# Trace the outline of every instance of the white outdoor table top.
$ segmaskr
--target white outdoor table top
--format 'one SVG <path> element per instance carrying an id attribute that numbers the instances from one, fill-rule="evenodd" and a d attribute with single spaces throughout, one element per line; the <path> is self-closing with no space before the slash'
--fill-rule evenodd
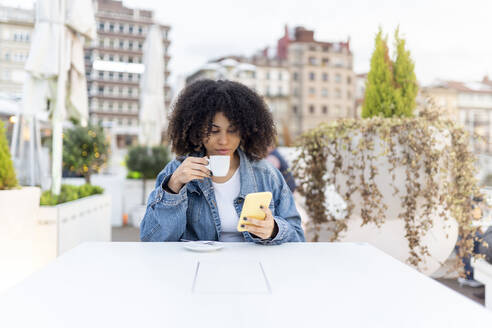
<path id="1" fill-rule="evenodd" d="M 194 253 L 183 248 L 184 243 L 85 243 L 64 254 L 51 264 L 0 296 L 0 327 L 75 327 L 313 327 L 486 327 L 492 325 L 492 313 L 474 302 L 403 264 L 368 244 L 360 243 L 296 243 L 277 246 L 264 246 L 247 243 L 229 243 L 220 251 L 209 253 Z M 269 284 L 270 293 L 197 293 L 193 288 L 198 261 L 209 264 L 215 262 L 225 264 L 260 262 Z M 240 284 L 249 277 L 239 275 L 229 278 Z"/>

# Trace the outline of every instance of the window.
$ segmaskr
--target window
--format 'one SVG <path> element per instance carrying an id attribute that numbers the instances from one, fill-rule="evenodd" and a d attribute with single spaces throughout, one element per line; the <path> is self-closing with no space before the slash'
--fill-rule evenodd
<path id="1" fill-rule="evenodd" d="M 328 73 L 322 73 L 322 80 L 326 82 L 327 80 L 328 82 Z"/>
<path id="2" fill-rule="evenodd" d="M 109 61 L 114 61 L 114 56 L 113 55 L 109 55 Z"/>
<path id="3" fill-rule="evenodd" d="M 278 89 L 278 95 L 282 95 L 283 93 L 283 91 L 282 86 L 279 86 Z"/>
<path id="4" fill-rule="evenodd" d="M 113 72 L 109 72 L 109 79 L 112 80 L 114 79 L 114 73 Z"/>
<path id="5" fill-rule="evenodd" d="M 130 41 L 128 43 L 128 49 L 133 49 L 133 43 L 134 42 Z"/>
<path id="6" fill-rule="evenodd" d="M 314 72 L 310 72 L 309 75 L 309 79 L 312 81 L 316 80 L 315 79 L 315 73 Z"/>
<path id="7" fill-rule="evenodd" d="M 114 24 L 112 23 L 110 23 L 109 27 L 109 31 L 112 32 L 114 32 Z"/>
<path id="8" fill-rule="evenodd" d="M 118 76 L 118 78 L 121 82 L 123 79 L 123 73 L 119 73 Z"/>
<path id="9" fill-rule="evenodd" d="M 100 22 L 99 25 L 99 30 L 104 31 L 105 25 L 103 22 Z"/>
<path id="10" fill-rule="evenodd" d="M 266 74 L 266 79 L 269 80 L 270 78 L 270 74 L 268 71 Z"/>
<path id="11" fill-rule="evenodd" d="M 99 86 L 98 89 L 99 94 L 101 94 L 101 96 L 104 92 L 104 86 Z"/>
<path id="12" fill-rule="evenodd" d="M 299 96 L 299 89 L 297 88 L 293 88 L 293 92 L 294 96 Z"/>
<path id="13" fill-rule="evenodd" d="M 351 84 L 351 77 L 349 77 L 351 76 L 347 77 L 347 84 Z"/>
<path id="14" fill-rule="evenodd" d="M 278 80 L 282 81 L 281 80 L 283 79 L 283 75 L 282 72 L 279 72 L 278 75 Z"/>
<path id="15" fill-rule="evenodd" d="M 121 102 L 119 102 L 118 105 L 118 112 L 120 112 L 121 114 L 123 107 L 123 106 Z"/>
<path id="16" fill-rule="evenodd" d="M 340 89 L 336 89 L 335 92 L 336 99 L 337 98 L 341 98 L 341 93 Z"/>
<path id="17" fill-rule="evenodd" d="M 140 41 L 138 44 L 139 51 L 140 50 L 142 50 L 143 45 Z"/>
<path id="18" fill-rule="evenodd" d="M 322 66 L 328 66 L 329 62 L 329 58 L 323 58 L 322 61 Z"/>
<path id="19" fill-rule="evenodd" d="M 309 64 L 312 65 L 317 65 L 317 61 L 315 57 L 309 57 Z"/>
<path id="20" fill-rule="evenodd" d="M 297 114 L 297 110 L 298 112 L 297 107 L 298 106 L 294 106 L 292 107 L 293 113 Z"/>
<path id="21" fill-rule="evenodd" d="M 124 48 L 124 44 L 123 40 L 120 40 L 119 43 L 119 48 L 122 49 Z"/>
<path id="22" fill-rule="evenodd" d="M 298 74 L 299 73 L 295 72 L 293 74 L 293 80 L 297 81 L 298 79 Z"/>
<path id="23" fill-rule="evenodd" d="M 133 57 L 129 57 L 128 59 L 128 63 L 133 63 Z"/>
<path id="24" fill-rule="evenodd" d="M 122 33 L 124 32 L 124 26 L 125 25 L 121 24 L 119 26 L 119 32 Z"/>
<path id="25" fill-rule="evenodd" d="M 352 95 L 350 91 L 347 91 L 347 99 L 351 99 L 352 97 Z"/>
<path id="26" fill-rule="evenodd" d="M 129 25 L 128 33 L 129 32 L 130 34 L 134 34 L 133 33 L 134 28 L 133 25 Z"/>
<path id="27" fill-rule="evenodd" d="M 315 95 L 315 88 L 314 87 L 310 87 L 309 90 L 309 94 L 311 95 Z"/>
<path id="28" fill-rule="evenodd" d="M 109 95 L 113 95 L 113 89 L 114 91 L 113 87 L 109 87 L 108 90 Z"/>
<path id="29" fill-rule="evenodd" d="M 109 104 L 109 108 L 108 106 L 110 112 L 114 111 L 113 110 L 113 104 L 111 101 Z"/>
<path id="30" fill-rule="evenodd" d="M 110 39 L 109 44 L 110 47 L 113 48 L 114 48 L 114 40 Z"/>
<path id="31" fill-rule="evenodd" d="M 322 97 L 328 97 L 328 89 L 326 88 L 322 88 L 321 93 Z"/>
<path id="32" fill-rule="evenodd" d="M 327 114 L 328 112 L 328 108 L 325 104 L 323 107 L 322 105 L 322 112 L 323 114 Z"/>
<path id="33" fill-rule="evenodd" d="M 129 88 L 128 91 L 128 95 L 131 97 L 133 93 L 133 88 Z"/>
<path id="34" fill-rule="evenodd" d="M 314 105 L 310 105 L 309 107 L 309 111 L 312 115 L 313 113 L 314 115 L 315 109 Z"/>
<path id="35" fill-rule="evenodd" d="M 335 82 L 340 83 L 341 81 L 341 75 L 340 74 L 336 74 L 335 78 Z"/>
<path id="36" fill-rule="evenodd" d="M 131 81 L 133 80 L 133 74 L 132 73 L 128 73 L 128 80 Z"/>
<path id="37" fill-rule="evenodd" d="M 311 51 L 316 51 L 316 49 L 317 51 L 316 46 L 310 46 L 309 49 Z"/>
<path id="38" fill-rule="evenodd" d="M 140 36 L 143 32 L 143 30 L 141 26 L 139 26 L 138 29 L 138 34 L 140 34 Z"/>

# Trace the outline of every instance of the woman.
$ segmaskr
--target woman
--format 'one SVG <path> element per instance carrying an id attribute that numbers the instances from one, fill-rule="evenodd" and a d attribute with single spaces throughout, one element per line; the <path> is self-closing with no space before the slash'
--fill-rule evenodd
<path id="1" fill-rule="evenodd" d="M 305 241 L 300 219 L 291 192 L 280 172 L 262 159 L 268 154 L 268 146 L 274 141 L 275 130 L 271 114 L 261 97 L 242 84 L 230 81 L 200 80 L 185 88 L 180 95 L 171 114 L 168 133 L 172 145 L 172 149 L 179 157 L 167 165 L 158 175 L 155 188 L 150 195 L 145 215 L 141 223 L 141 231 L 140 236 L 142 241 L 214 240 L 224 241 L 245 241 L 263 244 L 276 244 Z M 246 194 L 270 190 L 273 195 L 269 208 L 262 208 L 266 215 L 265 220 L 247 219 L 246 232 L 237 232 L 237 223 Z M 230 155 L 229 173 L 224 177 L 214 177 L 206 167 L 208 162 L 207 157 L 213 155 Z"/>

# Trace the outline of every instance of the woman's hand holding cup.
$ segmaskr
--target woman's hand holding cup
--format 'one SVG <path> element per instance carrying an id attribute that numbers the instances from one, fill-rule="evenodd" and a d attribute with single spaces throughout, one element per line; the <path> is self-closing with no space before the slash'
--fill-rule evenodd
<path id="1" fill-rule="evenodd" d="M 197 179 L 203 179 L 211 176 L 211 171 L 205 166 L 208 165 L 208 161 L 206 157 L 192 157 L 190 156 L 185 159 L 172 175 L 168 183 L 168 186 L 173 192 L 178 193 L 181 188 L 187 183 L 192 180 Z"/>

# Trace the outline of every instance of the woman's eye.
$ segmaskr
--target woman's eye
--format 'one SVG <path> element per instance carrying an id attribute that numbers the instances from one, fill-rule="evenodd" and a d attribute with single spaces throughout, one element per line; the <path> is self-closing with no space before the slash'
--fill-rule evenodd
<path id="1" fill-rule="evenodd" d="M 221 131 L 213 131 L 212 129 L 211 133 L 214 134 L 216 134 L 220 132 Z"/>
<path id="2" fill-rule="evenodd" d="M 238 131 L 238 129 L 233 129 L 235 130 L 229 130 L 229 133 L 237 133 Z"/>

